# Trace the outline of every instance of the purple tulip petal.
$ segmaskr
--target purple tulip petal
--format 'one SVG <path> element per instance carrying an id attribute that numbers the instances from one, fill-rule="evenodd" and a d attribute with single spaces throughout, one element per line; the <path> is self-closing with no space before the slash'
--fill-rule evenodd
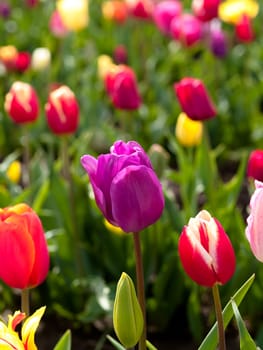
<path id="1" fill-rule="evenodd" d="M 128 166 L 118 173 L 113 180 L 110 191 L 112 204 L 113 217 L 122 229 L 126 232 L 137 232 L 142 230 L 156 221 L 161 216 L 164 206 L 164 200 L 160 183 L 154 171 L 145 166 Z"/>

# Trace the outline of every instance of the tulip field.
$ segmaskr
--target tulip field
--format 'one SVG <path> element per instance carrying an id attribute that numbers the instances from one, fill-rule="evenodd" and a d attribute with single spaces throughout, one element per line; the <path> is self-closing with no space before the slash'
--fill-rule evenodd
<path id="1" fill-rule="evenodd" d="M 258 0 L 1 0 L 0 5 L 0 201 L 0 349 L 31 350 L 133 349 L 146 350 L 196 349 L 203 350 L 255 350 L 263 347 L 263 125 L 263 40 L 262 29 L 263 7 Z"/>

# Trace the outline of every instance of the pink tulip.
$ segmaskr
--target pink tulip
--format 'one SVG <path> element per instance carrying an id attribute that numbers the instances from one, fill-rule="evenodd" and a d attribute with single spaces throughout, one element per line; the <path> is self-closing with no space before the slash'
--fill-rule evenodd
<path id="1" fill-rule="evenodd" d="M 179 41 L 184 45 L 188 47 L 189 47 L 195 44 L 201 40 L 202 34 L 202 22 L 197 19 L 196 17 L 191 14 L 186 13 L 179 16 L 175 17 L 171 22 L 170 30 L 171 34 L 174 39 Z"/>
<path id="2" fill-rule="evenodd" d="M 263 182 L 255 180 L 255 190 L 251 198 L 250 203 L 250 214 L 247 219 L 246 236 L 249 242 L 252 252 L 259 261 L 263 263 L 263 217 L 262 213 L 263 203 Z"/>
<path id="3" fill-rule="evenodd" d="M 180 16 L 182 11 L 182 5 L 179 1 L 175 0 L 167 0 L 159 3 L 154 7 L 153 14 L 153 18 L 155 23 L 162 33 L 166 34 L 170 34 L 170 27 L 172 20 L 176 17 Z"/>
<path id="4" fill-rule="evenodd" d="M 200 285 L 208 287 L 212 287 L 217 283 L 224 284 L 233 276 L 235 269 L 235 256 L 233 248 L 229 238 L 218 220 L 214 218 L 206 211 L 202 210 L 195 218 L 191 218 L 187 226 L 185 226 L 179 240 L 178 246 L 180 259 L 185 271 L 191 279 Z"/>

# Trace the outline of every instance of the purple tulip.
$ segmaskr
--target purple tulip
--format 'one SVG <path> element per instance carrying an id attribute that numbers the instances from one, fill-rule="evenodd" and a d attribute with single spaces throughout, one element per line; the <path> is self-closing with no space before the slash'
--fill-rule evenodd
<path id="1" fill-rule="evenodd" d="M 126 143 L 122 141 L 116 141 L 110 149 L 110 153 L 100 155 L 97 159 L 89 155 L 85 155 L 81 157 L 81 161 L 82 165 L 88 174 L 94 193 L 96 202 L 99 208 L 107 220 L 114 225 L 121 227 L 124 232 L 139 232 L 159 219 L 162 213 L 164 206 L 164 198 L 161 185 L 154 171 L 149 158 L 141 146 L 136 141 L 130 141 Z"/>
<path id="2" fill-rule="evenodd" d="M 255 180 L 255 185 L 256 189 L 251 198 L 250 203 L 250 207 L 251 211 L 247 221 L 246 236 L 249 242 L 252 251 L 255 256 L 259 261 L 263 262 L 263 210 L 262 212 L 263 204 L 263 182 Z"/>

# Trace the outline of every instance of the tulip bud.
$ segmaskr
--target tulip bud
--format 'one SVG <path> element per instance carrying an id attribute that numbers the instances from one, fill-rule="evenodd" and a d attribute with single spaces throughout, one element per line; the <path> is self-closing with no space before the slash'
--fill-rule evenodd
<path id="1" fill-rule="evenodd" d="M 252 251 L 256 258 L 261 262 L 263 262 L 263 219 L 262 215 L 263 199 L 263 182 L 255 180 L 255 191 L 251 197 L 250 204 L 250 214 L 247 219 L 246 236 L 249 242 Z"/>
<path id="2" fill-rule="evenodd" d="M 186 113 L 188 117 L 194 120 L 204 120 L 209 119 L 214 117 L 216 113 L 216 110 L 210 97 L 207 92 L 205 87 L 202 81 L 198 79 L 196 79 L 189 77 L 185 77 L 179 82 L 174 84 L 174 89 L 182 109 Z"/>
<path id="3" fill-rule="evenodd" d="M 0 61 L 4 64 L 7 69 L 14 69 L 16 60 L 17 59 L 18 51 L 15 46 L 11 45 L 6 45 L 8 46 L 1 46 L 0 49 Z"/>
<path id="4" fill-rule="evenodd" d="M 48 99 L 48 101 L 45 106 L 45 110 L 48 124 L 51 130 L 56 134 L 70 134 L 74 133 L 77 129 L 79 122 L 79 106 L 75 96 L 68 86 L 64 85 L 50 92 Z"/>
<path id="5" fill-rule="evenodd" d="M 263 150 L 258 150 L 255 150 L 250 153 L 247 166 L 247 175 L 248 177 L 256 180 L 263 181 Z"/>
<path id="6" fill-rule="evenodd" d="M 220 27 L 214 28 L 212 27 L 210 32 L 209 35 L 209 42 L 210 48 L 212 52 L 216 57 L 221 58 L 225 57 L 226 53 L 227 55 L 228 48 L 227 37 L 225 33 Z"/>
<path id="7" fill-rule="evenodd" d="M 4 107 L 6 112 L 8 113 L 13 121 L 18 124 L 33 122 L 37 119 L 39 111 L 39 104 L 37 95 L 35 91 L 32 86 L 28 84 L 23 82 L 17 81 L 12 86 L 9 92 L 6 94 Z"/>
<path id="8" fill-rule="evenodd" d="M 142 19 L 147 19 L 151 18 L 153 9 L 153 4 L 151 0 L 125 0 L 128 7 L 130 13 L 135 17 Z"/>
<path id="9" fill-rule="evenodd" d="M 68 33 L 69 32 L 67 28 L 65 26 L 60 16 L 59 12 L 55 10 L 52 14 L 49 21 L 49 28 L 53 35 L 59 38 L 61 38 L 65 37 Z"/>
<path id="10" fill-rule="evenodd" d="M 187 147 L 195 146 L 199 144 L 200 144 L 201 140 L 202 140 L 203 128 L 203 123 L 199 121 L 196 121 L 191 119 L 183 112 L 179 114 L 176 125 L 175 131 L 176 137 L 180 144 Z"/>
<path id="11" fill-rule="evenodd" d="M 235 270 L 235 254 L 231 243 L 221 224 L 206 211 L 202 210 L 196 217 L 190 219 L 188 225 L 184 227 L 183 231 L 179 239 L 178 246 L 180 259 L 185 271 L 191 279 L 202 286 L 213 287 L 216 283 L 225 284 L 232 276 Z"/>
<path id="12" fill-rule="evenodd" d="M 184 44 L 187 48 L 188 47 L 192 46 L 201 40 L 202 34 L 202 22 L 194 16 L 193 15 L 188 13 L 185 13 L 180 16 L 176 17 L 171 21 L 170 30 L 171 35 L 174 39 L 179 41 L 183 46 Z"/>
<path id="13" fill-rule="evenodd" d="M 124 23 L 128 16 L 128 10 L 126 5 L 125 2 L 117 0 L 107 0 L 109 1 L 104 1 L 102 4 L 102 13 L 104 18 L 108 20 L 113 20 L 119 23 Z"/>
<path id="14" fill-rule="evenodd" d="M 31 57 L 30 53 L 26 52 L 19 52 L 16 58 L 15 63 L 15 67 L 14 67 L 17 71 L 22 72 L 26 71 L 29 67 L 31 62 Z"/>
<path id="15" fill-rule="evenodd" d="M 37 48 L 33 51 L 32 55 L 31 64 L 32 69 L 36 71 L 40 71 L 46 69 L 50 64 L 51 58 L 51 54 L 48 48 L 44 48 Z"/>
<path id="16" fill-rule="evenodd" d="M 220 3 L 218 10 L 218 17 L 223 21 L 227 23 L 236 24 L 241 20 L 242 16 L 246 15 L 247 16 L 251 19 L 257 16 L 257 15 L 259 11 L 259 5 L 257 1 L 253 0 L 237 0 L 235 1 L 225 1 Z"/>
<path id="17" fill-rule="evenodd" d="M 193 0 L 192 5 L 193 14 L 200 20 L 204 22 L 205 22 L 209 21 L 218 16 L 218 8 L 221 0 Z"/>
<path id="18" fill-rule="evenodd" d="M 113 61 L 111 57 L 107 55 L 100 55 L 97 59 L 97 65 L 98 75 L 101 80 L 104 80 L 106 76 L 111 69 L 111 68 L 114 64 L 113 65 Z"/>
<path id="19" fill-rule="evenodd" d="M 121 343 L 127 348 L 131 348 L 137 344 L 141 336 L 143 330 L 144 324 L 142 312 L 136 294 L 132 279 L 125 273 L 123 272 L 118 282 L 114 304 L 113 313 L 113 323 L 114 329 Z"/>
<path id="20" fill-rule="evenodd" d="M 68 30 L 77 31 L 78 31 L 86 27 L 88 23 L 89 18 L 88 7 L 88 0 L 58 0 L 57 3 L 57 11 L 58 11 L 63 23 Z"/>
<path id="21" fill-rule="evenodd" d="M 251 20 L 247 15 L 243 15 L 236 25 L 235 26 L 235 33 L 237 38 L 242 42 L 249 42 L 253 41 L 254 37 L 254 33 L 252 25 Z"/>
<path id="22" fill-rule="evenodd" d="M 148 152 L 152 165 L 158 177 L 161 178 L 166 168 L 167 168 L 170 157 L 169 153 L 160 145 L 158 144 L 152 144 Z"/>
<path id="23" fill-rule="evenodd" d="M 154 22 L 155 22 L 160 31 L 167 35 L 170 34 L 170 27 L 171 23 L 174 18 L 178 18 L 181 14 L 182 10 L 182 3 L 177 0 L 166 0 L 156 4 L 154 8 L 153 15 Z"/>
<path id="24" fill-rule="evenodd" d="M 6 174 L 9 180 L 14 183 L 18 183 L 21 177 L 21 163 L 19 161 L 15 160 L 9 166 L 7 170 L 7 174 Z"/>

